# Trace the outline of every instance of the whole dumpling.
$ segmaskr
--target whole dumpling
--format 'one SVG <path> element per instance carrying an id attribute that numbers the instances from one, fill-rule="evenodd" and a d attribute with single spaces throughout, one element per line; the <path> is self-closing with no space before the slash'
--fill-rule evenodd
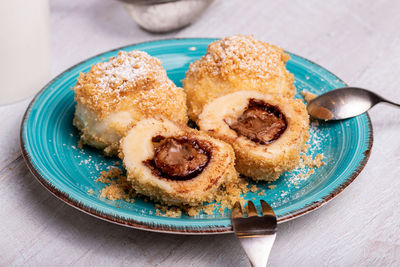
<path id="1" fill-rule="evenodd" d="M 116 155 L 119 147 L 119 141 L 134 124 L 145 118 L 165 118 L 179 123 L 186 124 L 188 120 L 187 116 L 186 95 L 183 89 L 176 86 L 168 77 L 159 60 L 142 51 L 135 50 L 130 52 L 120 51 L 117 57 L 112 57 L 106 62 L 102 62 L 95 65 L 86 73 L 81 73 L 74 88 L 76 105 L 74 121 L 74 125 L 79 129 L 81 134 L 80 138 L 83 143 L 99 149 L 103 149 L 106 155 Z"/>

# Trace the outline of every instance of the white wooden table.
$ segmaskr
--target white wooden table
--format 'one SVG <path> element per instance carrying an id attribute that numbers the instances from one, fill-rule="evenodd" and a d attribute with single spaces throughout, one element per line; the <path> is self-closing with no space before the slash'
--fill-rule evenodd
<path id="1" fill-rule="evenodd" d="M 319 63 L 352 85 L 368 88 L 394 101 L 400 102 L 400 97 L 397 93 L 400 89 L 400 1 L 332 0 L 261 1 L 217 0 L 198 22 L 180 31 L 164 35 L 149 34 L 138 28 L 118 2 L 107 0 L 94 0 L 78 1 L 58 0 L 51 3 L 51 17 L 53 60 L 53 76 L 83 59 L 109 49 L 141 41 L 173 37 L 219 37 L 236 33 L 253 34 L 258 38 L 272 43 Z M 21 157 L 18 137 L 21 118 L 29 100 L 0 108 L 0 219 L 0 265 L 31 266 L 217 266 L 249 266 L 249 262 L 233 235 L 209 236 L 181 236 L 144 232 L 111 224 L 82 213 L 56 199 L 39 184 L 30 173 Z M 370 112 L 374 128 L 374 144 L 369 162 L 357 179 L 341 194 L 328 204 L 310 214 L 279 226 L 279 232 L 269 260 L 270 266 L 347 266 L 400 265 L 400 111 L 385 105 L 379 105 Z"/>

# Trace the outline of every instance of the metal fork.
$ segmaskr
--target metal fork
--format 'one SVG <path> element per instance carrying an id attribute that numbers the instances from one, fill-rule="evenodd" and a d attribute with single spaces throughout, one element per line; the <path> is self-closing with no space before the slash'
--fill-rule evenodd
<path id="1" fill-rule="evenodd" d="M 277 227 L 277 220 L 274 212 L 268 203 L 261 199 L 261 204 L 263 216 L 258 216 L 256 208 L 252 201 L 248 201 L 247 209 L 248 217 L 243 217 L 242 207 L 239 202 L 236 202 L 232 211 L 232 221 L 233 229 L 248 257 L 253 267 L 257 267 L 266 266 L 271 249 L 275 240 Z"/>

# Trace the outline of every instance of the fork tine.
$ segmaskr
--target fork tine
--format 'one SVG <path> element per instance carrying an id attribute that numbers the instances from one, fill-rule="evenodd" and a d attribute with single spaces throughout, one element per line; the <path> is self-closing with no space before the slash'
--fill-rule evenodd
<path id="1" fill-rule="evenodd" d="M 248 201 L 247 210 L 248 216 L 243 218 L 242 208 L 240 202 L 236 202 L 232 210 L 232 227 L 237 237 L 250 260 L 252 266 L 267 266 L 268 257 L 275 239 L 277 228 L 277 220 L 271 207 L 266 202 L 261 200 L 261 203 L 264 215 L 259 217 L 256 208 L 252 201 Z"/>
<path id="2" fill-rule="evenodd" d="M 240 203 L 238 200 L 234 205 L 232 211 L 232 218 L 242 218 L 243 216 L 242 208 Z"/>
<path id="3" fill-rule="evenodd" d="M 248 213 L 248 217 L 257 216 L 258 216 L 258 214 L 255 206 L 253 202 L 252 201 L 248 201 L 247 209 Z"/>
<path id="4" fill-rule="evenodd" d="M 264 200 L 260 200 L 260 201 L 262 208 L 263 215 L 270 215 L 275 217 L 275 214 L 273 210 L 269 204 L 265 201 Z"/>

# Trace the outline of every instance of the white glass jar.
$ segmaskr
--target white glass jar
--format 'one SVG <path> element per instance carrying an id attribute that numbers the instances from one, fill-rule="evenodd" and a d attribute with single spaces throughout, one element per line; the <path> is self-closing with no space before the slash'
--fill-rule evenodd
<path id="1" fill-rule="evenodd" d="M 50 49 L 49 26 L 49 0 L 14 0 L 10 1 L 0 0 L 0 105 L 12 103 L 28 97 L 36 93 L 48 82 L 50 75 Z"/>

